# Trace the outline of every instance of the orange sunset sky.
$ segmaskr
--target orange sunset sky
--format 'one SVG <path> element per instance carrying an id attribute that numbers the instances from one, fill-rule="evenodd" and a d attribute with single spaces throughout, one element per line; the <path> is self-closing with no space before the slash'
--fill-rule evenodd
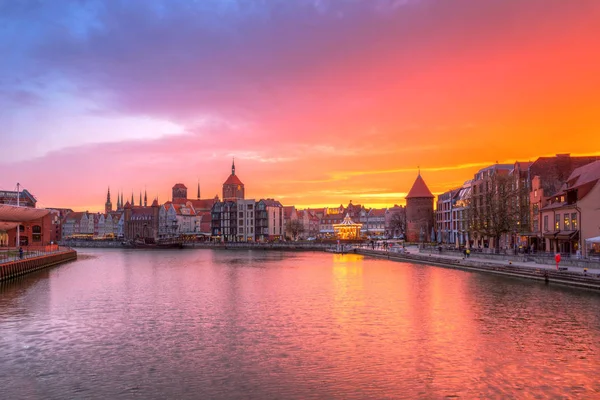
<path id="1" fill-rule="evenodd" d="M 150 198 L 168 201 L 173 184 L 183 182 L 193 198 L 199 181 L 203 198 L 221 196 L 221 186 L 229 174 L 233 156 L 248 198 L 274 198 L 298 208 L 357 203 L 373 208 L 402 204 L 419 168 L 434 194 L 459 186 L 479 169 L 493 163 L 535 160 L 538 156 L 565 153 L 576 155 L 600 154 L 600 1 L 511 0 L 230 0 L 121 2 L 123 1 L 66 1 L 54 2 L 0 2 L 0 189 L 14 190 L 17 182 L 38 197 L 40 207 L 63 207 L 93 211 L 102 211 L 108 185 L 115 205 L 118 190 L 128 198 L 146 189 Z"/>

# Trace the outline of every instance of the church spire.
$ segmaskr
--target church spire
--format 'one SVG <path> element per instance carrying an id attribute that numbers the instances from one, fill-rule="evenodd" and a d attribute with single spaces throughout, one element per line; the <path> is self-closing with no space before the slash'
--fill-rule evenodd
<path id="1" fill-rule="evenodd" d="M 234 159 L 233 157 L 232 164 L 232 175 L 235 175 L 235 168 Z"/>
<path id="2" fill-rule="evenodd" d="M 200 185 L 198 180 L 197 191 L 197 198 L 199 201 L 200 197 Z"/>
<path id="3" fill-rule="evenodd" d="M 134 204 L 134 194 L 132 189 L 131 201 L 131 205 L 133 208 Z"/>
<path id="4" fill-rule="evenodd" d="M 107 214 L 112 211 L 112 204 L 110 198 L 110 187 L 108 187 L 107 196 L 107 200 L 105 204 L 105 214 Z"/>
<path id="5" fill-rule="evenodd" d="M 144 193 L 144 206 L 147 207 L 147 192 L 145 188 Z"/>
<path id="6" fill-rule="evenodd" d="M 139 204 L 141 207 L 143 203 L 142 202 L 142 193 L 140 189 Z"/>

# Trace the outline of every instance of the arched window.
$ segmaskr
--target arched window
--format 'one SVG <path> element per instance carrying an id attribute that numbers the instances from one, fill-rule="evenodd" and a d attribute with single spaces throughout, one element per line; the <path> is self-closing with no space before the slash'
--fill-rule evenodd
<path id="1" fill-rule="evenodd" d="M 32 242 L 41 242 L 42 238 L 42 230 L 41 226 L 37 225 L 34 225 L 32 228 Z"/>

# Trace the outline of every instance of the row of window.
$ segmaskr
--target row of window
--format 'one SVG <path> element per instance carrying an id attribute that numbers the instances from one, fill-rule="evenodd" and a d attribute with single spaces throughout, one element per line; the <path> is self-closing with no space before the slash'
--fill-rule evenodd
<path id="1" fill-rule="evenodd" d="M 554 229 L 555 231 L 562 230 L 578 230 L 577 212 L 572 213 L 567 213 L 561 214 L 559 213 L 555 214 Z M 545 214 L 544 219 L 544 231 L 548 231 L 549 223 L 549 216 Z M 536 224 L 534 222 L 534 229 Z M 562 222 L 562 229 L 561 226 L 561 220 Z"/>

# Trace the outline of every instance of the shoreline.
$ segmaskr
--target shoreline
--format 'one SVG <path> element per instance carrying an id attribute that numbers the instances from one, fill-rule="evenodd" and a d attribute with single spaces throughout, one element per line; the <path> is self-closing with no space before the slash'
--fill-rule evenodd
<path id="1" fill-rule="evenodd" d="M 534 280 L 544 282 L 547 284 L 557 284 L 600 291 L 600 274 L 596 272 L 585 273 L 573 270 L 573 268 L 561 271 L 537 264 L 534 266 L 527 266 L 517 265 L 507 262 L 503 263 L 486 261 L 473 259 L 453 259 L 436 255 L 412 254 L 404 254 L 374 250 L 362 249 L 357 249 L 353 252 L 360 255 L 386 259 L 394 261 L 416 263 L 474 272 L 480 272 L 523 279 Z"/>

